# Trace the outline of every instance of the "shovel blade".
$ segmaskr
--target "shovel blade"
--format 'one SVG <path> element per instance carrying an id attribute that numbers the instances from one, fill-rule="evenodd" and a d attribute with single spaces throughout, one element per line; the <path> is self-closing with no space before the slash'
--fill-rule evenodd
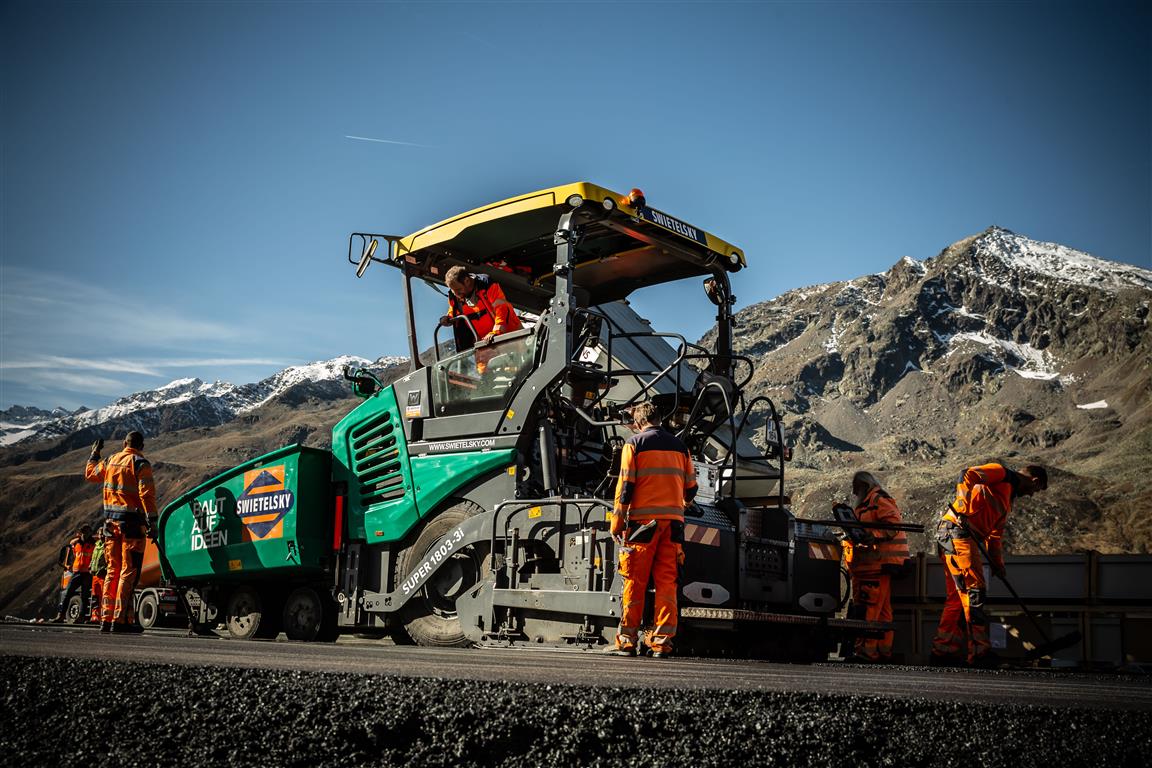
<path id="1" fill-rule="evenodd" d="M 1062 636 L 1029 651 L 1023 656 L 1024 660 L 1030 661 L 1050 656 L 1059 651 L 1073 646 L 1081 641 L 1082 635 L 1080 631 L 1074 631 L 1066 635 Z"/>

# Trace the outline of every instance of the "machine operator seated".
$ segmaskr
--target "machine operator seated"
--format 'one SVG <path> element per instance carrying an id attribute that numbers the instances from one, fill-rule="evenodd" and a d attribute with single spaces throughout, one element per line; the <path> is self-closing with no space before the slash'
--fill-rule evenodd
<path id="1" fill-rule="evenodd" d="M 484 374 L 493 355 L 490 349 L 483 348 L 484 344 L 492 341 L 500 335 L 522 329 L 522 324 L 499 284 L 486 275 L 478 275 L 467 272 L 463 266 L 455 266 L 446 273 L 445 282 L 450 291 L 448 313 L 441 317 L 440 325 L 452 327 L 457 353 L 481 345 L 476 350 L 476 367 L 479 374 Z"/>

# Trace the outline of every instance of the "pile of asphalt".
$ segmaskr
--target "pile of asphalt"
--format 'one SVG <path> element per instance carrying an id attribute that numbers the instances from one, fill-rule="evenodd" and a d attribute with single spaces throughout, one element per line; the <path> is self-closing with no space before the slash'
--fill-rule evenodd
<path id="1" fill-rule="evenodd" d="M 1076 765 L 1143 766 L 1152 750 L 1152 715 L 1146 712 L 1078 709 L 764 692 L 604 688 L 107 662 L 90 660 L 1 656 L 0 761 L 6 765 L 228 766 L 427 765 L 864 766 L 1031 766 Z"/>

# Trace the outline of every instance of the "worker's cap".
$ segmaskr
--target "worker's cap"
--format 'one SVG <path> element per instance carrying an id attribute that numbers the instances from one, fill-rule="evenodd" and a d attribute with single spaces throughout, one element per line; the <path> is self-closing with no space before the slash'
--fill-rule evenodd
<path id="1" fill-rule="evenodd" d="M 77 529 L 78 532 L 89 537 L 92 533 L 92 529 L 90 525 L 86 524 L 81 524 Z"/>

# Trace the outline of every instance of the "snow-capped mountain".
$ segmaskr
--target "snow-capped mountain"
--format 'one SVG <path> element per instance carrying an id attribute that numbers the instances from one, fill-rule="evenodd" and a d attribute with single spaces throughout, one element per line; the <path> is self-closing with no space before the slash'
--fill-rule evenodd
<path id="1" fill-rule="evenodd" d="M 1127 519 L 1148 519 L 1152 482 L 1144 468 L 1152 464 L 1152 334 L 1152 270 L 1100 259 L 1061 245 L 1035 241 L 994 226 L 923 261 L 905 257 L 882 273 L 795 290 L 739 311 L 735 345 L 757 364 L 749 395 L 770 395 L 783 412 L 797 455 L 793 477 L 806 478 L 795 497 L 804 503 L 834 498 L 853 468 L 884 472 L 898 491 L 934 510 L 946 503 L 952 477 L 963 467 L 997 458 L 1022 463 L 1035 460 L 1070 474 L 1034 504 L 1051 516 L 1044 521 L 1020 519 L 1013 530 L 1028 537 L 1037 551 L 1065 551 L 1070 542 L 1108 549 L 1079 529 L 1087 518 L 1094 519 L 1091 536 L 1112 524 L 1135 536 Z M 1142 536 L 1152 546 L 1152 524 Z"/>
<path id="2" fill-rule="evenodd" d="M 390 356 L 373 361 L 353 356 L 343 356 L 332 359 L 288 368 L 258 382 L 240 385 L 219 381 L 208 383 L 194 377 L 173 381 L 156 389 L 128 395 L 98 409 L 70 412 L 60 409 L 48 412 L 32 408 L 15 407 L 0 413 L 0 445 L 65 438 L 78 434 L 123 432 L 136 429 L 148 434 L 191 426 L 207 427 L 225 423 L 272 400 L 302 389 L 311 395 L 328 398 L 347 396 L 349 389 L 341 374 L 345 366 L 360 366 L 389 373 L 407 365 L 407 358 Z"/>

